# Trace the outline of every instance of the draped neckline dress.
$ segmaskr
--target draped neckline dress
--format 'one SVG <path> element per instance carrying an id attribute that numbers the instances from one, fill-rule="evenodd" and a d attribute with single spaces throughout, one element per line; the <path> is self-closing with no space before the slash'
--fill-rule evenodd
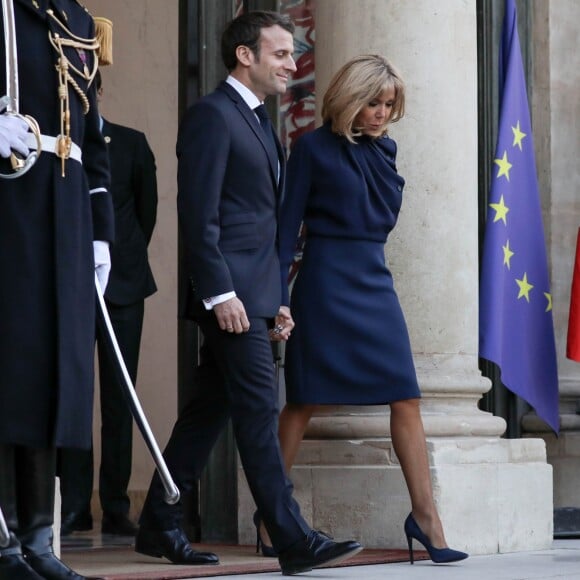
<path id="1" fill-rule="evenodd" d="M 280 232 L 281 276 L 286 280 L 293 257 L 300 223 L 304 220 L 306 236 L 301 265 L 292 290 L 291 310 L 296 326 L 286 346 L 285 366 L 286 398 L 290 403 L 363 405 L 386 404 L 394 401 L 420 397 L 407 327 L 385 258 L 385 242 L 396 223 L 401 205 L 404 180 L 396 171 L 396 143 L 389 137 L 378 138 L 360 137 L 353 143 L 331 131 L 330 126 L 326 124 L 297 140 L 289 160 L 286 191 L 281 208 Z"/>

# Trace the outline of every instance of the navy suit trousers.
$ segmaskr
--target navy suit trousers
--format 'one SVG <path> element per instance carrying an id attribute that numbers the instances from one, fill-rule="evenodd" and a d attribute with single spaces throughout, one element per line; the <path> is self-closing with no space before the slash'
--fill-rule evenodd
<path id="1" fill-rule="evenodd" d="M 227 421 L 231 417 L 239 454 L 251 492 L 276 549 L 282 551 L 303 538 L 311 529 L 301 516 L 299 507 L 292 495 L 293 487 L 285 472 L 277 435 L 278 396 L 274 373 L 272 350 L 268 335 L 267 320 L 263 318 L 250 318 L 250 331 L 237 335 L 220 330 L 214 316 L 210 315 L 199 321 L 205 340 L 202 350 L 202 360 L 197 373 L 197 394 L 181 412 L 164 453 L 168 468 L 181 491 L 187 491 L 195 484 L 207 462 L 211 450 Z M 173 506 L 164 503 L 162 483 L 155 472 L 141 517 L 141 525 L 150 528 L 167 530 L 179 527 L 183 516 L 181 502 Z"/>

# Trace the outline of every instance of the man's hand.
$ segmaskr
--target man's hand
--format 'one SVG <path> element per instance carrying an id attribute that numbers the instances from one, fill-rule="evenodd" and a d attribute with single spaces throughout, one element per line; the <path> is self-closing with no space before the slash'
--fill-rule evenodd
<path id="1" fill-rule="evenodd" d="M 103 295 L 105 292 L 108 281 L 111 268 L 111 262 L 109 248 L 109 243 L 105 241 L 93 241 L 94 255 L 95 269 Z"/>
<path id="2" fill-rule="evenodd" d="M 218 324 L 221 329 L 231 333 L 240 334 L 249 330 L 250 326 L 243 303 L 236 297 L 235 297 L 214 306 L 213 309 L 217 319 Z"/>
<path id="3" fill-rule="evenodd" d="M 275 327 L 269 331 L 270 339 L 277 342 L 283 341 L 287 341 L 295 324 L 291 316 L 289 307 L 285 306 L 281 306 L 278 314 L 275 318 Z"/>
<path id="4" fill-rule="evenodd" d="M 20 117 L 12 114 L 2 114 L 0 117 L 0 157 L 5 158 L 9 158 L 12 152 L 16 152 L 20 154 L 24 157 L 28 156 L 29 152 L 29 148 L 26 144 L 26 137 L 29 127 L 26 121 Z"/>

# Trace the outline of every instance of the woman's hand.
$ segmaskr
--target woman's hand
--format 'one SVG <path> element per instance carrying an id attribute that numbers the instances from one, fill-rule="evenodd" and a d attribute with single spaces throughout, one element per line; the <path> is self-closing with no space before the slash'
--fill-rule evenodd
<path id="1" fill-rule="evenodd" d="M 287 341 L 295 324 L 291 316 L 289 307 L 285 306 L 281 306 L 279 310 L 278 314 L 275 318 L 275 327 L 269 331 L 270 339 L 276 342 Z"/>

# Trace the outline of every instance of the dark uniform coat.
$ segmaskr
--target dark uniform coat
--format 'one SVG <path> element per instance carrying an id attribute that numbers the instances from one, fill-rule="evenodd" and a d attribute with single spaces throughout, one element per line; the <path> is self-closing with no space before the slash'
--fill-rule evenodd
<path id="1" fill-rule="evenodd" d="M 44 152 L 29 173 L 13 180 L 0 180 L 0 442 L 33 446 L 50 446 L 90 447 L 93 403 L 95 308 L 93 239 L 112 241 L 114 229 L 113 209 L 108 188 L 108 164 L 106 148 L 100 131 L 95 88 L 75 74 L 75 80 L 90 102 L 90 111 L 85 115 L 78 94 L 69 85 L 71 138 L 82 149 L 83 165 L 70 158 L 66 163 L 66 176 L 61 176 L 61 161 L 54 153 Z M 20 87 L 20 112 L 35 117 L 44 135 L 55 136 L 60 133 L 60 106 L 58 98 L 57 53 L 49 41 L 49 30 L 64 37 L 70 36 L 48 13 L 49 9 L 76 37 L 94 38 L 94 23 L 85 9 L 73 0 L 14 0 Z M 94 52 L 66 48 L 65 53 L 73 66 L 82 70 L 85 63 L 92 70 Z M 0 94 L 5 94 L 5 44 L 0 41 Z"/>

